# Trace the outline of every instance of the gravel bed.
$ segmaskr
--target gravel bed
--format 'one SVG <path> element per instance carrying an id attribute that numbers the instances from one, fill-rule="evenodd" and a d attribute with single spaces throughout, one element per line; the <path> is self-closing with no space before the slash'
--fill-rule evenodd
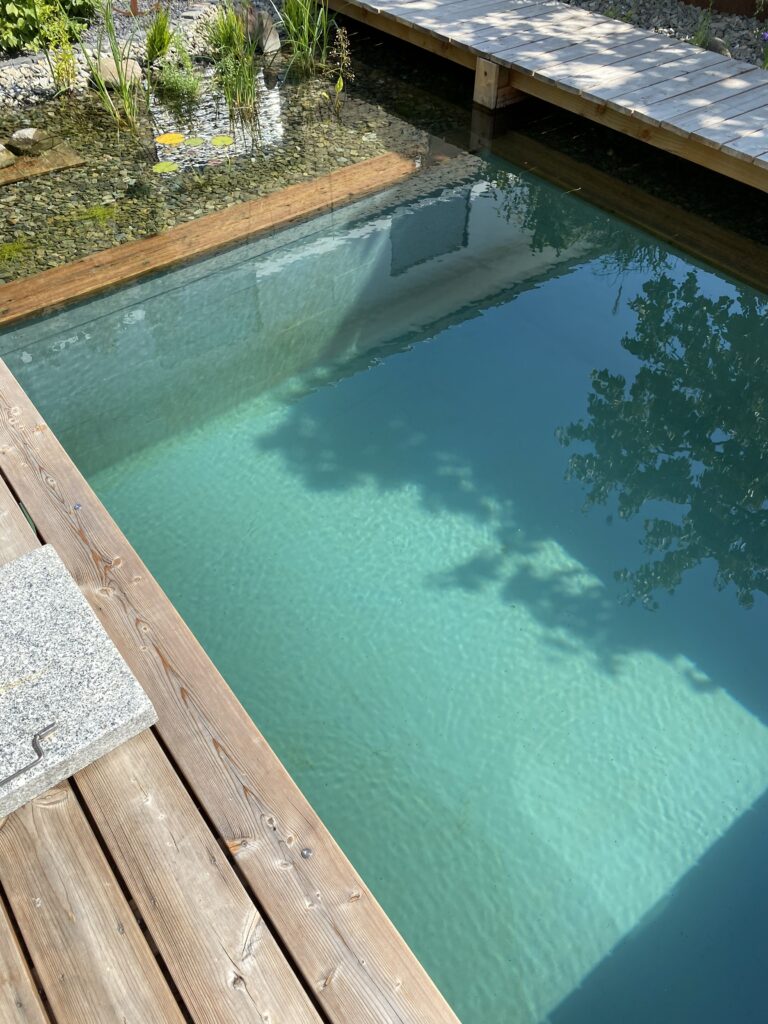
<path id="1" fill-rule="evenodd" d="M 700 8 L 677 0 L 562 0 L 566 3 L 619 20 L 623 20 L 635 26 L 685 41 L 691 41 L 706 12 Z M 734 58 L 746 61 L 762 67 L 764 63 L 765 44 L 761 34 L 768 29 L 768 23 L 760 21 L 756 18 L 723 13 L 712 10 L 710 29 L 712 35 L 723 40 Z"/>
<path id="2" fill-rule="evenodd" d="M 180 159 L 185 146 L 172 150 L 155 144 L 148 125 L 144 139 L 119 132 L 90 94 L 38 104 L 24 113 L 29 125 L 46 129 L 73 146 L 87 161 L 84 166 L 53 174 L 42 175 L 0 188 L 0 284 L 64 263 L 117 244 L 152 235 L 180 223 L 392 150 L 419 157 L 429 149 L 426 133 L 389 114 L 376 105 L 348 95 L 337 112 L 329 102 L 328 81 L 317 79 L 295 84 L 282 83 L 272 94 L 280 100 L 280 136 L 266 140 L 264 123 L 253 134 L 252 144 L 245 148 L 250 134 L 241 128 L 229 127 L 238 143 L 217 151 L 213 161 L 172 174 L 152 173 L 157 160 Z M 0 138 L 18 126 L 18 112 L 0 109 Z M 184 125 L 168 120 L 165 125 L 184 132 Z M 204 117 L 214 114 L 203 104 Z M 205 147 L 193 151 L 204 155 Z"/>

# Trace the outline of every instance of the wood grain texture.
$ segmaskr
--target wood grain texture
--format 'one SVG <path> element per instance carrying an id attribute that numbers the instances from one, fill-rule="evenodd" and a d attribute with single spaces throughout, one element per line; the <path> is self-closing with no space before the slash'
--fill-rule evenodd
<path id="1" fill-rule="evenodd" d="M 404 180 L 416 171 L 413 159 L 394 153 L 386 154 L 333 172 L 319 179 L 293 185 L 264 197 L 233 206 L 171 229 L 159 235 L 115 247 L 0 287 L 0 327 L 92 296 L 100 292 L 285 227 L 302 219 L 337 208 Z"/>
<path id="2" fill-rule="evenodd" d="M 68 144 L 61 144 L 43 153 L 38 157 L 18 157 L 14 163 L 7 167 L 0 169 L 0 187 L 36 176 L 53 172 L 59 170 L 81 166 L 86 162 Z"/>
<path id="3" fill-rule="evenodd" d="M 45 1012 L 36 987 L 2 901 L 0 901 L 0 1023 L 5 1024 L 51 1024 Z"/>
<path id="4" fill-rule="evenodd" d="M 5 365 L 0 363 L 0 466 L 25 504 L 46 541 L 52 542 L 159 713 L 158 729 L 195 796 L 203 806 L 330 1020 L 342 1024 L 455 1024 L 451 1010 L 161 590 L 72 463 Z M 313 851 L 302 858 L 301 849 Z"/>
<path id="5" fill-rule="evenodd" d="M 319 1024 L 319 1017 L 253 903 L 152 734 L 146 731 L 79 772 L 76 780 L 100 832 L 194 1020 L 203 1024 L 264 1024 Z"/>
<path id="6" fill-rule="evenodd" d="M 84 1020 L 111 1024 L 145 1024 L 150 1021 L 184 1024 L 182 1015 L 68 783 L 58 785 L 6 818 L 0 828 L 0 879 L 58 1024 L 83 1024 Z"/>

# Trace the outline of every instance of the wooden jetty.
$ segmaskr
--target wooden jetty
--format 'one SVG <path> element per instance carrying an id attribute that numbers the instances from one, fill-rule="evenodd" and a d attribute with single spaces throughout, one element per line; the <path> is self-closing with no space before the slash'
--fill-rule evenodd
<path id="1" fill-rule="evenodd" d="M 752 186 L 768 192 L 768 72 L 755 66 L 553 0 L 329 0 L 333 9 L 475 71 L 474 103 L 491 111 L 531 95 Z"/>

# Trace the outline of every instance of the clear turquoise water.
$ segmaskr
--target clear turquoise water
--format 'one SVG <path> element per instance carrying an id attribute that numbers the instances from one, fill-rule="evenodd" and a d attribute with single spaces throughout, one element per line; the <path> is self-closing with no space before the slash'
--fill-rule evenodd
<path id="1" fill-rule="evenodd" d="M 768 914 L 764 869 L 768 852 L 768 703 L 765 677 L 768 300 L 509 166 L 476 164 L 469 179 L 429 190 L 424 184 L 4 335 L 6 359 L 465 1023 L 762 1022 Z"/>

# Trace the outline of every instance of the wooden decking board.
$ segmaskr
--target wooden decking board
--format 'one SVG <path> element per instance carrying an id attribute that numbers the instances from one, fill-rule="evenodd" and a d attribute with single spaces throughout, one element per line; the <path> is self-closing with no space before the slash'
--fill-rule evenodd
<path id="1" fill-rule="evenodd" d="M 731 81 L 734 77 L 729 60 L 720 63 L 697 70 L 691 71 L 667 80 L 631 90 L 614 101 L 618 106 L 629 107 L 634 110 L 641 109 L 650 112 L 669 99 L 683 95 L 702 88 L 713 83 L 725 80 Z M 759 70 L 747 65 L 746 69 L 753 71 Z"/>
<path id="2" fill-rule="evenodd" d="M 527 93 L 564 107 L 743 182 L 768 191 L 768 179 L 761 172 L 768 145 L 760 153 L 760 133 L 754 129 L 743 145 L 735 138 L 724 145 L 710 134 L 708 120 L 682 121 L 698 103 L 715 103 L 728 93 L 730 80 L 735 91 L 746 91 L 768 81 L 767 71 L 709 51 L 700 51 L 686 43 L 671 42 L 625 24 L 551 0 L 522 7 L 519 0 L 488 0 L 462 4 L 457 1 L 379 0 L 372 15 L 367 0 L 329 0 L 332 8 L 469 67 L 481 68 L 477 78 L 477 101 L 482 105 L 505 103 Z M 489 71 L 489 61 L 508 70 L 503 81 Z M 722 87 L 704 91 L 710 85 L 722 81 Z"/>
<path id="3" fill-rule="evenodd" d="M 24 955 L 20 947 L 11 921 L 7 914 L 3 901 L 0 899 L 0 1020 L 5 1024 L 50 1024 L 50 1019 L 46 1013 Z"/>
<path id="4" fill-rule="evenodd" d="M 765 83 L 764 77 L 755 70 L 756 74 L 749 73 L 737 78 L 726 78 L 683 93 L 653 106 L 653 115 L 664 125 L 674 125 L 693 111 L 711 108 L 718 100 L 733 98 L 755 90 Z"/>
<path id="5" fill-rule="evenodd" d="M 214 1024 L 231 1020 L 243 1024 L 321 1024 L 317 1013 L 227 859 L 151 733 L 144 733 L 125 743 L 77 775 L 77 783 L 104 840 L 193 1019 L 200 1024 Z"/>
<path id="6" fill-rule="evenodd" d="M 154 1020 L 183 1024 L 182 1015 L 68 782 L 64 782 L 0 821 L 0 880 L 58 1024 L 80 1024 L 85 1020 Z M 34 549 L 40 544 L 4 480 L 0 476 L 0 565 Z M 23 1004 L 28 1007 L 30 1021 L 43 1009 L 29 990 L 29 977 Z M 7 934 L 0 937 L 0 945 L 9 947 L 12 941 Z M 9 926 L 4 913 L 0 917 L 0 932 Z M 83 965 L 100 965 L 91 975 Z M 24 985 L 23 975 L 16 984 Z"/>
<path id="7" fill-rule="evenodd" d="M 611 103 L 613 99 L 637 87 L 637 79 L 642 78 L 646 85 L 653 81 L 661 81 L 675 77 L 689 69 L 709 67 L 725 59 L 721 55 L 710 52 L 699 54 L 687 54 L 685 50 L 668 47 L 659 47 L 645 53 L 614 62 L 604 69 L 588 64 L 582 65 L 577 61 L 570 66 L 553 69 L 551 78 L 564 88 L 582 92 L 585 96 L 594 98 L 596 102 Z"/>
<path id="8" fill-rule="evenodd" d="M 674 119 L 674 126 L 691 131 L 698 129 L 713 129 L 724 121 L 737 116 L 768 105 L 768 84 L 761 84 L 735 96 L 713 102 L 707 106 Z"/>
<path id="9" fill-rule="evenodd" d="M 80 1024 L 84 1021 L 157 1020 L 183 1024 L 183 1016 L 79 806 L 70 786 L 64 782 L 8 817 L 0 830 L 0 878 L 58 1024 Z M 84 964 L 88 973 L 87 983 L 83 979 Z"/>
<path id="10" fill-rule="evenodd" d="M 219 836 L 226 845 L 330 1021 L 339 1024 L 455 1024 L 457 1019 L 174 609 L 67 456 L 4 364 L 0 364 L 0 467 L 27 508 L 46 541 L 53 543 L 96 613 L 157 708 L 163 741 Z M 303 847 L 312 850 L 311 858 L 299 855 Z"/>
<path id="11" fill-rule="evenodd" d="M 243 241 L 272 232 L 300 220 L 343 205 L 404 180 L 416 171 L 414 160 L 394 153 L 387 154 L 347 167 L 318 179 L 301 183 L 178 226 L 159 235 L 118 246 L 0 287 L 0 327 L 94 295 L 100 292 Z"/>

